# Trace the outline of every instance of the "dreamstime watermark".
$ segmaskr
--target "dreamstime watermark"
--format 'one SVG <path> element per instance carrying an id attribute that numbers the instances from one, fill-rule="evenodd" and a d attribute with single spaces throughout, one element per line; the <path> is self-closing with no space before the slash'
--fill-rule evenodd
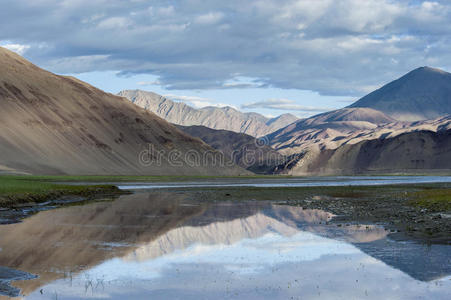
<path id="1" fill-rule="evenodd" d="M 276 166 L 280 165 L 286 162 L 286 158 L 277 152 L 269 148 L 269 141 L 266 137 L 255 139 L 254 144 L 249 144 L 233 150 L 225 152 L 220 150 L 212 150 L 214 149 L 202 150 L 192 149 L 182 151 L 178 149 L 164 150 L 166 149 L 159 149 L 152 144 L 148 144 L 146 148 L 139 153 L 139 163 L 143 166 L 147 167 L 168 165 L 172 167 L 216 167 L 220 168 L 225 167 L 231 167 L 237 164 L 243 167 L 247 168 L 251 167 Z"/>
<path id="2" fill-rule="evenodd" d="M 269 140 L 265 135 L 264 137 L 260 137 L 256 139 L 255 140 L 255 144 L 258 148 L 262 148 L 266 146 L 269 146 Z"/>

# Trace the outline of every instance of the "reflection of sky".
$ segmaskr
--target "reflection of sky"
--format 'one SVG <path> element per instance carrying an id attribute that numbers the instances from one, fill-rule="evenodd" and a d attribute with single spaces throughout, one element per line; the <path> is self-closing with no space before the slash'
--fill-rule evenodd
<path id="1" fill-rule="evenodd" d="M 302 232 L 290 237 L 286 237 L 276 234 L 268 234 L 256 239 L 245 239 L 233 245 L 207 245 L 195 244 L 184 250 L 178 250 L 171 254 L 165 255 L 155 259 L 143 262 L 133 262 L 117 259 L 106 262 L 90 270 L 86 274 L 92 278 L 103 278 L 108 281 L 134 278 L 144 280 L 160 277 L 162 272 L 173 265 L 188 264 L 198 264 L 221 265 L 226 269 L 237 270 L 237 274 L 253 272 L 258 272 L 264 269 L 278 264 L 319 259 L 322 255 L 333 254 L 350 254 L 359 252 L 356 248 L 348 244 L 316 236 L 310 233 Z"/>
<path id="2" fill-rule="evenodd" d="M 428 283 L 417 281 L 405 274 L 363 253 L 352 245 L 305 232 L 301 232 L 288 237 L 275 233 L 269 233 L 255 239 L 244 239 L 232 245 L 215 245 L 195 244 L 188 247 L 157 258 L 140 262 L 116 258 L 108 261 L 79 275 L 71 281 L 59 280 L 43 288 L 44 295 L 37 292 L 29 296 L 32 299 L 54 299 L 55 295 L 60 299 L 106 298 L 119 299 L 275 299 L 303 299 L 308 298 L 335 299 L 366 298 L 388 299 L 413 298 L 447 299 L 451 291 L 451 277 Z"/>

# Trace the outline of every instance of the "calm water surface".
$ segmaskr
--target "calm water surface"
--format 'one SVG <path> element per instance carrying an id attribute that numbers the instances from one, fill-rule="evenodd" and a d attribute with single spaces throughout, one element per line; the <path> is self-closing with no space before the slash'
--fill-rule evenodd
<path id="1" fill-rule="evenodd" d="M 161 183 L 149 183 L 143 182 L 139 183 L 117 183 L 120 188 L 125 189 L 149 189 L 160 188 L 183 187 L 299 187 L 332 186 L 351 186 L 374 185 L 406 184 L 423 183 L 447 183 L 451 182 L 451 176 L 331 176 L 329 177 L 304 177 L 282 178 L 271 178 L 267 179 L 263 178 L 240 179 L 234 178 L 205 179 L 204 181 Z"/>
<path id="2" fill-rule="evenodd" d="M 427 246 L 410 242 L 397 242 L 389 239 L 385 230 L 379 226 L 367 225 L 338 226 L 326 223 L 334 217 L 330 213 L 262 202 L 233 203 L 229 202 L 209 203 L 188 200 L 183 193 L 149 192 L 142 190 L 134 194 L 123 196 L 112 202 L 100 202 L 40 212 L 21 223 L 0 226 L 0 275 L 3 268 L 25 272 L 22 278 L 31 280 L 12 281 L 14 288 L 8 288 L 8 280 L 0 278 L 0 292 L 13 294 L 18 292 L 27 299 L 296 299 L 451 299 L 451 246 L 441 245 Z M 39 276 L 33 280 L 30 274 Z"/>

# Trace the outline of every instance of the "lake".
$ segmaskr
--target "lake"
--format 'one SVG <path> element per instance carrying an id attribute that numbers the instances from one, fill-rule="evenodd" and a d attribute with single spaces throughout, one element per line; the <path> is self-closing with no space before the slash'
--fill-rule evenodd
<path id="1" fill-rule="evenodd" d="M 120 189 L 147 189 L 162 188 L 199 187 L 310 187 L 333 186 L 365 186 L 405 184 L 422 183 L 447 183 L 451 182 L 451 176 L 328 176 L 326 177 L 307 177 L 279 178 L 275 177 L 267 178 L 226 178 L 208 179 L 195 181 L 164 183 L 148 183 L 144 182 L 130 183 L 116 183 Z"/>
<path id="2" fill-rule="evenodd" d="M 395 241 L 388 237 L 389 232 L 381 226 L 369 224 L 348 224 L 341 226 L 331 223 L 334 215 L 325 211 L 278 204 L 274 201 L 225 201 L 207 202 L 194 199 L 181 190 L 174 192 L 149 190 L 157 187 L 205 185 L 205 183 L 175 183 L 169 184 L 141 184 L 134 194 L 122 196 L 112 201 L 98 201 L 82 205 L 67 206 L 39 212 L 20 223 L 0 226 L 0 292 L 9 295 L 19 294 L 30 299 L 249 299 L 448 299 L 451 294 L 451 245 L 426 245 L 411 241 Z M 313 179 L 284 182 L 278 182 L 256 181 L 236 182 L 222 181 L 214 183 L 223 186 L 234 184 L 258 186 L 258 184 L 313 184 Z M 321 178 L 316 183 L 353 185 L 369 179 L 344 177 L 339 179 Z M 381 182 L 421 180 L 421 177 L 380 177 Z"/>

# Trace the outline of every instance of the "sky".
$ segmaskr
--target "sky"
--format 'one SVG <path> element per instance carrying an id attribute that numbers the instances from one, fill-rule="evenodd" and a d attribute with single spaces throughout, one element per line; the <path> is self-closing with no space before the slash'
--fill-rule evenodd
<path id="1" fill-rule="evenodd" d="M 108 92 L 116 93 L 125 89 L 141 89 L 155 92 L 197 107 L 228 105 L 244 111 L 256 111 L 271 117 L 287 112 L 303 117 L 346 106 L 368 93 L 418 67 L 429 66 L 451 71 L 451 1 L 373 0 L 259 0 L 240 1 L 198 0 L 171 1 L 158 0 L 3 0 L 0 15 L 0 46 L 13 50 L 42 67 L 58 74 L 73 75 Z"/>

